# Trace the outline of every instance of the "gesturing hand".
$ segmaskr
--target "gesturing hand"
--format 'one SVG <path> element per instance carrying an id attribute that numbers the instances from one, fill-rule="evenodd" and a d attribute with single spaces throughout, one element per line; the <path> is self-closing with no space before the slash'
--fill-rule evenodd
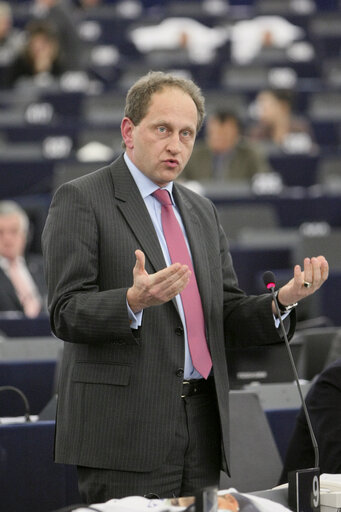
<path id="1" fill-rule="evenodd" d="M 322 256 L 317 256 L 319 257 L 305 258 L 304 263 L 304 268 L 302 271 L 300 265 L 296 265 L 294 269 L 294 277 L 285 285 L 280 289 L 278 297 L 280 301 L 283 305 L 288 305 L 296 302 L 312 294 L 321 287 L 328 277 L 329 268 L 327 260 Z"/>
<path id="2" fill-rule="evenodd" d="M 148 274 L 145 268 L 145 254 L 140 250 L 135 250 L 136 262 L 133 272 L 133 286 L 127 290 L 127 300 L 131 310 L 135 313 L 150 306 L 160 305 L 170 300 L 182 291 L 188 284 L 191 273 L 187 265 L 183 265 L 179 263 L 175 263 L 153 274 Z"/>

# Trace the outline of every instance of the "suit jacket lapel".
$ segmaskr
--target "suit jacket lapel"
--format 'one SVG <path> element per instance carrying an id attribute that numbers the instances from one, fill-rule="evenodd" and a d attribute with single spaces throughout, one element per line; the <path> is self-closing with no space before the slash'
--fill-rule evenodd
<path id="1" fill-rule="evenodd" d="M 183 222 L 185 227 L 188 240 L 190 245 L 194 268 L 203 307 L 206 324 L 207 326 L 210 311 L 212 291 L 211 290 L 211 282 L 207 271 L 210 267 L 205 241 L 205 234 L 202 229 L 200 221 L 193 209 L 191 204 L 184 196 L 179 188 L 174 183 L 173 192 L 175 201 L 180 211 Z"/>
<path id="2" fill-rule="evenodd" d="M 115 189 L 114 194 L 117 201 L 117 206 L 122 213 L 139 242 L 143 251 L 150 262 L 155 271 L 157 271 L 165 267 L 166 265 L 157 235 L 143 199 L 123 159 L 123 157 L 111 164 L 111 170 Z"/>

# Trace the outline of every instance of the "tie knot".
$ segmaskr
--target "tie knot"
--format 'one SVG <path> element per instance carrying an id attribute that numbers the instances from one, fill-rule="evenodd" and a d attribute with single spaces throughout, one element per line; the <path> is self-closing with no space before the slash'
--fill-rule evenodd
<path id="1" fill-rule="evenodd" d="M 152 194 L 163 206 L 167 206 L 172 205 L 172 202 L 169 193 L 166 189 L 158 189 Z"/>

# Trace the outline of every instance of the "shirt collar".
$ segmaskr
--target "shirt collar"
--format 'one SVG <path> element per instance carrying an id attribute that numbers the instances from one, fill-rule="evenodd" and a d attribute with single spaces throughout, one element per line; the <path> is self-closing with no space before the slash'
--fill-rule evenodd
<path id="1" fill-rule="evenodd" d="M 126 153 L 124 153 L 124 159 L 127 166 L 138 188 L 143 199 L 149 196 L 158 189 L 161 188 L 158 186 L 143 173 L 140 171 L 130 159 Z M 162 188 L 167 190 L 170 194 L 173 204 L 174 202 L 172 193 L 173 187 L 173 182 L 171 182 Z"/>

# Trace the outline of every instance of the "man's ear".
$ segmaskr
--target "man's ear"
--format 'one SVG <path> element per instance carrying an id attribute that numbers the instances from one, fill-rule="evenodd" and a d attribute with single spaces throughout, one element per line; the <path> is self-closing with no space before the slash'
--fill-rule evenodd
<path id="1" fill-rule="evenodd" d="M 122 137 L 126 147 L 129 149 L 133 149 L 134 145 L 133 144 L 133 131 L 135 126 L 134 125 L 130 118 L 126 117 L 124 117 L 121 123 L 121 131 Z"/>

